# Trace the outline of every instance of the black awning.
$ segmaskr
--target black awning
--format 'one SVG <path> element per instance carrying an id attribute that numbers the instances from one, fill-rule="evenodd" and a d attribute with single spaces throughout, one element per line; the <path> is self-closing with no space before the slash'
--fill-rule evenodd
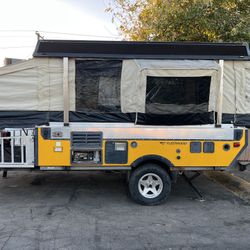
<path id="1" fill-rule="evenodd" d="M 69 40 L 39 40 L 33 55 L 35 57 L 63 57 L 86 58 L 106 58 L 129 59 L 214 59 L 237 60 L 250 60 L 250 55 L 249 48 L 247 43 L 208 43 L 186 42 L 141 42 L 119 41 L 91 41 Z"/>

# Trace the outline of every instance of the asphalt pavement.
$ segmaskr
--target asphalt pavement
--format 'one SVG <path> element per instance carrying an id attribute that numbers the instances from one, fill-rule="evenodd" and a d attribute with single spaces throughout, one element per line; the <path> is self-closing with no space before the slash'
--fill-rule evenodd
<path id="1" fill-rule="evenodd" d="M 127 188 L 124 176 L 114 173 L 86 173 L 76 172 L 72 173 L 54 172 L 39 173 L 17 172 L 10 172 L 7 179 L 0 179 L 0 250 L 15 249 L 21 250 L 26 249 L 82 249 L 86 250 L 113 249 L 121 250 L 138 249 L 153 249 L 157 250 L 178 249 L 249 249 L 250 229 L 250 205 L 232 194 L 221 186 L 203 176 L 199 177 L 194 182 L 204 195 L 207 201 L 202 202 L 198 201 L 195 194 L 183 179 L 179 178 L 168 201 L 164 205 L 149 207 L 139 205 L 131 201 L 127 193 Z"/>
<path id="2" fill-rule="evenodd" d="M 237 169 L 232 170 L 231 172 L 232 174 L 237 176 L 249 182 L 250 182 L 250 165 L 248 165 L 246 170 L 244 171 L 240 171 Z"/>

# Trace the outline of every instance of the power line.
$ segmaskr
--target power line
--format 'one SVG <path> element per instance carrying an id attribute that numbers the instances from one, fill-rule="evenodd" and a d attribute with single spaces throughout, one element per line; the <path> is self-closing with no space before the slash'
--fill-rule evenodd
<path id="1" fill-rule="evenodd" d="M 33 48 L 36 46 L 14 46 L 12 47 L 0 47 L 0 49 L 10 49 L 23 48 Z"/>
<path id="2" fill-rule="evenodd" d="M 0 32 L 35 32 L 35 30 L 0 30 Z"/>
<path id="3" fill-rule="evenodd" d="M 54 34 L 69 35 L 76 36 L 91 37 L 107 38 L 119 38 L 119 36 L 109 36 L 95 35 L 87 34 L 73 33 L 57 32 L 43 31 L 39 31 L 43 33 Z"/>
<path id="4" fill-rule="evenodd" d="M 33 37 L 33 38 L 36 36 L 32 35 L 11 35 L 1 34 L 0 32 L 0 37 L 6 38 L 4 37 L 9 38 L 19 38 L 23 37 L 24 38 L 28 38 Z"/>
<path id="5" fill-rule="evenodd" d="M 84 34 L 80 33 L 74 33 L 60 32 L 48 31 L 38 30 L 40 31 L 36 30 L 0 30 L 0 32 L 35 32 L 33 33 L 37 32 L 51 34 L 58 34 L 63 35 L 76 36 L 89 37 L 106 38 L 117 38 L 117 39 L 121 37 L 117 36 L 100 35 Z"/>

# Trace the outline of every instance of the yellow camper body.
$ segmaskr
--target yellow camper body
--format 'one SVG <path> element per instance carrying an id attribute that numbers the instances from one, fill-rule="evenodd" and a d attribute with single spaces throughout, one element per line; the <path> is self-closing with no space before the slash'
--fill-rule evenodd
<path id="1" fill-rule="evenodd" d="M 132 168 L 138 164 L 148 161 L 158 161 L 164 164 L 172 170 L 201 169 L 216 169 L 220 168 L 224 169 L 232 165 L 236 158 L 245 147 L 247 143 L 247 130 L 242 128 L 234 128 L 228 126 L 224 128 L 216 128 L 212 126 L 176 127 L 169 127 L 137 126 L 133 124 L 119 124 L 114 125 L 110 124 L 100 124 L 96 125 L 90 124 L 84 125 L 74 125 L 67 127 L 62 127 L 53 125 L 50 127 L 40 127 L 36 129 L 37 147 L 37 165 L 40 167 L 59 167 L 65 167 L 69 169 L 89 167 L 105 169 L 111 167 L 119 169 L 126 168 Z"/>

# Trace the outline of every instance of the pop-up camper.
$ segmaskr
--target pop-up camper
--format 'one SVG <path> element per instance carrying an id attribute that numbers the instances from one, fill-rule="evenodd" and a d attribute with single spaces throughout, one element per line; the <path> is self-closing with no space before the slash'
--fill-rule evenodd
<path id="1" fill-rule="evenodd" d="M 5 171 L 11 169 L 54 170 L 108 170 L 127 171 L 131 196 L 135 200 L 144 204 L 158 204 L 167 198 L 171 188 L 171 183 L 178 172 L 208 170 L 225 170 L 237 164 L 237 159 L 247 146 L 248 132 L 246 128 L 250 126 L 250 54 L 247 44 L 231 43 L 168 43 L 136 42 L 82 41 L 39 40 L 33 58 L 21 63 L 0 68 L 0 113 L 1 143 L 0 168 Z M 248 162 L 248 148 L 242 160 Z"/>

